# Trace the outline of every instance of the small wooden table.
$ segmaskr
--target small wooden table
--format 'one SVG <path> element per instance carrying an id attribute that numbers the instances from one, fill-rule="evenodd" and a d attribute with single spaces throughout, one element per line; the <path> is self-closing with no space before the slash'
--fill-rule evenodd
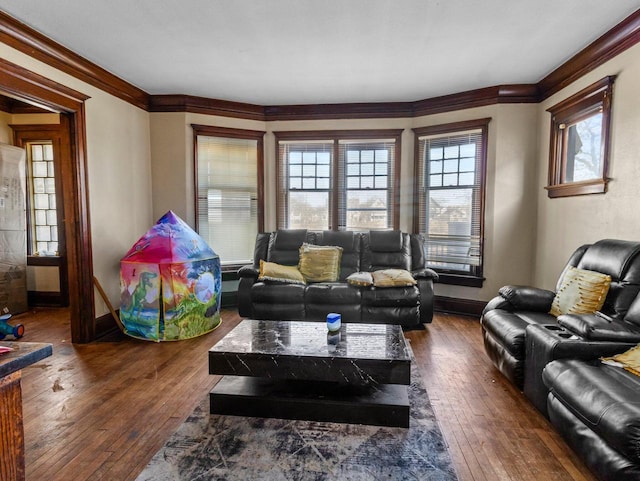
<path id="1" fill-rule="evenodd" d="M 0 346 L 9 347 L 14 350 L 0 355 L 0 481 L 23 481 L 25 477 L 25 462 L 21 383 L 21 369 L 52 355 L 52 345 L 45 343 L 15 342 L 7 342 L 1 341 Z"/>

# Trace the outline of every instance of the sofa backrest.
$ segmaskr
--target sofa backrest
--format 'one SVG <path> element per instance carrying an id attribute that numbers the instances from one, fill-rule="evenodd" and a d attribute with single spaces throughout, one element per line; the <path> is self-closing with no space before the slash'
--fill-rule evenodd
<path id="1" fill-rule="evenodd" d="M 304 229 L 288 229 L 286 230 L 279 230 L 270 234 L 266 260 L 272 262 L 284 265 L 297 266 L 299 262 L 299 250 L 302 244 L 306 242 L 314 243 L 315 238 L 315 234 Z"/>
<path id="2" fill-rule="evenodd" d="M 314 243 L 318 245 L 339 246 L 344 250 L 342 252 L 339 281 L 345 281 L 348 276 L 360 270 L 361 254 L 361 238 L 363 234 L 351 231 L 323 231 L 315 233 L 315 239 Z"/>
<path id="3" fill-rule="evenodd" d="M 391 268 L 397 268 L 412 270 L 424 268 L 424 240 L 421 235 L 404 233 L 399 231 L 377 231 L 365 232 L 343 231 L 309 231 L 302 229 L 288 229 L 257 234 L 254 252 L 254 267 L 258 268 L 261 259 L 285 265 L 299 265 L 299 249 L 304 242 L 320 245 L 331 245 L 340 246 L 343 250 L 341 259 L 340 280 L 344 281 L 350 274 L 360 271 L 372 271 Z"/>
<path id="4" fill-rule="evenodd" d="M 362 247 L 361 270 L 366 271 L 371 271 L 392 268 L 412 270 L 410 235 L 399 231 L 371 231 L 362 235 Z"/>
<path id="5" fill-rule="evenodd" d="M 593 244 L 580 247 L 572 256 L 568 264 L 578 268 L 598 272 L 611 276 L 612 281 L 602 311 L 609 315 L 614 315 L 621 318 L 625 316 L 630 306 L 640 291 L 640 243 L 631 241 L 608 239 L 604 239 Z"/>

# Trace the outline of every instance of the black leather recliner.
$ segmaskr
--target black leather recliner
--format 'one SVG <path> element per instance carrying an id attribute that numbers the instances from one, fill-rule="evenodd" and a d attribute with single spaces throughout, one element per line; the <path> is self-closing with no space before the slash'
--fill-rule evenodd
<path id="1" fill-rule="evenodd" d="M 548 414 L 553 425 L 566 441 L 580 456 L 592 472 L 602 481 L 636 481 L 640 479 L 640 377 L 630 373 L 621 368 L 603 364 L 598 361 L 587 361 L 572 359 L 564 359 L 551 362 L 544 368 L 543 379 L 549 390 L 548 401 Z"/>
<path id="2" fill-rule="evenodd" d="M 506 286 L 499 290 L 499 295 L 488 303 L 483 312 L 481 322 L 485 350 L 497 368 L 529 398 L 542 412 L 546 412 L 546 389 L 542 381 L 542 370 L 547 363 L 557 357 L 570 357 L 589 358 L 621 352 L 640 340 L 640 325 L 625 317 L 630 306 L 640 290 L 640 242 L 606 239 L 593 244 L 579 247 L 571 256 L 558 281 L 556 289 L 560 286 L 565 271 L 571 266 L 610 275 L 613 280 L 601 311 L 605 315 L 562 315 L 557 318 L 549 313 L 555 295 L 553 291 L 530 287 Z"/>
<path id="3" fill-rule="evenodd" d="M 373 231 L 369 232 L 335 231 L 280 230 L 276 232 L 261 233 L 257 235 L 253 264 L 241 268 L 238 272 L 240 279 L 238 290 L 238 308 L 240 316 L 261 319 L 323 321 L 329 312 L 339 312 L 345 322 L 401 324 L 404 328 L 416 328 L 432 321 L 433 313 L 433 283 L 438 277 L 434 271 L 425 267 L 424 238 L 417 234 L 409 234 L 396 231 Z M 343 248 L 338 282 L 322 282 L 303 285 L 258 281 L 260 259 L 286 265 L 297 265 L 299 261 L 299 249 L 303 242 L 320 245 L 335 245 Z M 360 271 L 372 271 L 390 268 L 409 270 L 418 283 L 414 286 L 383 288 L 350 286 L 345 280 L 350 274 Z"/>

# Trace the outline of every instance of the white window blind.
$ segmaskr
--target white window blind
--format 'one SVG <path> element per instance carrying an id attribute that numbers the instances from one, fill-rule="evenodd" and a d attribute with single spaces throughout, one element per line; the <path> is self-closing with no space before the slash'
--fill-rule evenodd
<path id="1" fill-rule="evenodd" d="M 481 128 L 462 132 L 453 132 L 418 136 L 418 175 L 417 184 L 419 196 L 418 215 L 418 230 L 426 236 L 427 242 L 426 254 L 429 265 L 439 270 L 472 275 L 482 271 L 482 240 L 484 176 L 484 151 L 486 128 Z"/>
<path id="2" fill-rule="evenodd" d="M 198 232 L 220 257 L 222 265 L 252 263 L 255 240 L 258 230 L 258 200 L 257 196 L 258 174 L 258 141 L 254 139 L 231 138 L 201 135 L 196 135 L 197 202 L 197 212 Z"/>

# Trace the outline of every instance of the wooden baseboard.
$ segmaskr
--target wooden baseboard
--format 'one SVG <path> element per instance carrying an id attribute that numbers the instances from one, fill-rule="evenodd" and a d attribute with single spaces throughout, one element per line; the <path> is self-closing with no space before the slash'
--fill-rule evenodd
<path id="1" fill-rule="evenodd" d="M 110 312 L 95 319 L 95 340 L 105 336 L 110 335 L 121 331 L 116 322 Z M 115 312 L 119 315 L 119 310 Z"/>
<path id="2" fill-rule="evenodd" d="M 28 305 L 31 307 L 64 307 L 68 306 L 68 300 L 66 303 L 61 292 L 35 291 L 27 291 Z"/>
<path id="3" fill-rule="evenodd" d="M 480 301 L 468 299 L 463 299 L 440 296 L 436 296 L 434 300 L 434 310 L 438 312 L 443 312 L 455 314 L 466 315 L 476 317 L 480 317 L 482 311 L 486 305 L 486 301 Z"/>

